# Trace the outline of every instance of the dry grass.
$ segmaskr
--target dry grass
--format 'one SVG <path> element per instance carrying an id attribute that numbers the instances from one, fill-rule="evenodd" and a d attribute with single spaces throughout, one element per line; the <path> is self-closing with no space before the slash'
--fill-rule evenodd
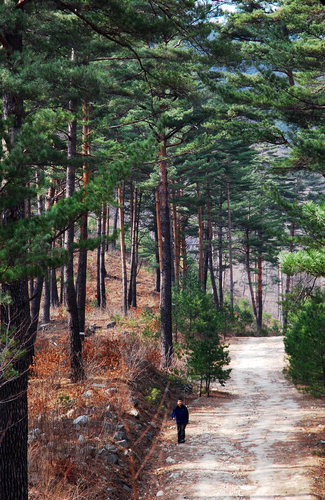
<path id="1" fill-rule="evenodd" d="M 90 279 L 88 287 L 87 324 L 95 323 L 99 328 L 94 336 L 84 340 L 84 360 L 87 377 L 82 383 L 72 384 L 68 378 L 69 370 L 69 354 L 67 316 L 64 306 L 53 311 L 51 324 L 40 329 L 36 345 L 36 350 L 29 390 L 29 422 L 30 434 L 29 457 L 30 485 L 30 500 L 78 500 L 134 499 L 138 498 L 137 487 L 144 465 L 151 456 L 156 446 L 154 436 L 158 431 L 164 415 L 168 394 L 165 390 L 167 381 L 156 371 L 161 362 L 160 347 L 154 339 L 144 341 L 139 332 L 149 323 L 143 320 L 143 311 L 149 307 L 157 311 L 157 295 L 150 292 L 154 289 L 153 275 L 142 268 L 139 278 L 139 309 L 130 311 L 128 318 L 123 318 L 121 312 L 121 291 L 119 255 L 114 253 L 108 257 L 108 272 L 117 278 L 107 279 L 108 305 L 106 310 L 98 310 L 95 306 L 94 282 L 95 275 L 94 264 L 90 264 Z M 109 444 L 117 446 L 118 464 L 108 464 L 98 452 Z M 77 428 L 73 421 L 78 415 L 87 415 L 90 419 L 87 425 Z M 116 434 L 122 428 L 127 438 L 128 446 L 117 443 Z M 148 400 L 151 388 L 157 388 L 158 400 Z M 106 325 L 114 319 L 117 326 L 108 330 Z M 154 316 L 149 325 L 152 329 L 157 327 Z M 139 412 L 138 417 L 129 413 L 136 407 Z"/>

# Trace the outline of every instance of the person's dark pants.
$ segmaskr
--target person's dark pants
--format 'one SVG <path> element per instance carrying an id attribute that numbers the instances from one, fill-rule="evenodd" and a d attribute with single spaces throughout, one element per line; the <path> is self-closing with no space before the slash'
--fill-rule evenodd
<path id="1" fill-rule="evenodd" d="M 182 442 L 180 441 L 185 441 L 185 429 L 187 424 L 185 423 L 179 423 L 177 424 L 178 436 L 178 443 Z"/>

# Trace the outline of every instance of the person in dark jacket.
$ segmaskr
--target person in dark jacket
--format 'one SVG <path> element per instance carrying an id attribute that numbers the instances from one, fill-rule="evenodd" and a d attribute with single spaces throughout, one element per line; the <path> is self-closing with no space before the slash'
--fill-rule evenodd
<path id="1" fill-rule="evenodd" d="M 189 417 L 189 413 L 187 408 L 184 404 L 182 398 L 178 398 L 177 405 L 174 409 L 172 413 L 172 418 L 177 420 L 176 421 L 178 434 L 178 443 L 184 443 L 185 441 L 185 430 L 187 423 L 188 425 Z"/>

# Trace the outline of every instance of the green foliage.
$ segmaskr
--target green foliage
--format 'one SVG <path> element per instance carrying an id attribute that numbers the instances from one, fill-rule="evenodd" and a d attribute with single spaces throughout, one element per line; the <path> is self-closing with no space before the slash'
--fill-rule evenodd
<path id="1" fill-rule="evenodd" d="M 148 393 L 145 397 L 145 400 L 153 404 L 155 403 L 160 396 L 161 395 L 161 391 L 159 388 L 153 387 L 149 389 Z"/>
<path id="2" fill-rule="evenodd" d="M 15 340 L 14 336 L 12 332 L 8 332 L 0 334 L 0 372 L 2 380 L 9 380 L 15 378 L 19 373 L 15 366 L 20 359 L 23 358 L 26 353 L 26 351 L 19 346 L 19 342 Z"/>
<path id="3" fill-rule="evenodd" d="M 141 316 L 141 320 L 143 321 L 144 325 L 144 327 L 141 332 L 144 337 L 148 339 L 157 339 L 160 337 L 159 318 L 150 307 L 146 307 L 143 312 Z"/>
<path id="4" fill-rule="evenodd" d="M 325 393 L 325 292 L 318 291 L 316 294 L 310 297 L 304 302 L 293 312 L 289 315 L 290 326 L 285 337 L 285 349 L 289 359 L 289 373 L 295 382 L 309 386 L 313 392 Z"/>
<path id="5" fill-rule="evenodd" d="M 183 347 L 187 354 L 187 359 L 188 371 L 191 377 L 200 381 L 200 388 L 204 380 L 206 393 L 209 395 L 211 382 L 217 380 L 222 386 L 229 379 L 231 370 L 223 367 L 230 363 L 230 358 L 225 346 L 220 343 L 219 335 L 224 331 L 225 325 L 225 315 L 223 311 L 217 310 L 210 296 L 199 288 L 193 272 L 189 272 L 187 279 L 180 288 L 174 290 L 173 298 L 174 306 L 174 322 L 178 330 L 184 335 L 184 343 Z"/>

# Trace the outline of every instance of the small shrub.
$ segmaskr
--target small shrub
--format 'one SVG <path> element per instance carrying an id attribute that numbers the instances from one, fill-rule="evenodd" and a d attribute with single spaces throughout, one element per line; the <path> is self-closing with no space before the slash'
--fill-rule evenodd
<path id="1" fill-rule="evenodd" d="M 285 344 L 285 349 L 289 359 L 289 374 L 295 382 L 304 384 L 310 387 L 315 395 L 319 395 L 325 393 L 325 292 L 318 292 L 314 296 L 307 299 L 301 306 L 299 310 L 294 312 L 289 316 L 290 324 L 284 340 Z"/>
<path id="2" fill-rule="evenodd" d="M 161 390 L 158 388 L 154 387 L 150 389 L 148 395 L 145 396 L 145 400 L 153 404 L 154 403 L 155 403 L 160 396 L 161 394 Z"/>

